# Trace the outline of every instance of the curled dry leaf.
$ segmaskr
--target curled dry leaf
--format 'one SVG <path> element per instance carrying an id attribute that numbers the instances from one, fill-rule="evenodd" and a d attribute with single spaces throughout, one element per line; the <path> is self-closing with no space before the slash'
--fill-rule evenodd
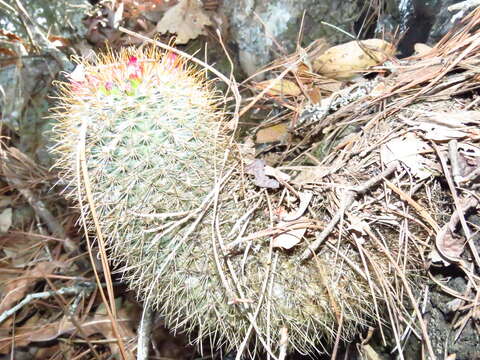
<path id="1" fill-rule="evenodd" d="M 265 173 L 267 176 L 271 176 L 281 182 L 286 182 L 290 181 L 291 177 L 287 174 L 281 171 L 280 170 L 267 165 L 266 167 L 265 165 Z"/>
<path id="2" fill-rule="evenodd" d="M 408 119 L 404 120 L 406 123 L 423 132 L 425 139 L 437 141 L 446 141 L 454 139 L 459 139 L 469 137 L 478 138 L 480 135 L 480 131 L 478 127 L 480 123 L 480 111 L 455 111 L 453 112 L 440 112 L 430 113 L 425 116 L 421 116 L 412 120 Z"/>
<path id="3" fill-rule="evenodd" d="M 300 242 L 306 231 L 310 220 L 306 217 L 302 217 L 309 205 L 313 197 L 313 193 L 309 191 L 304 191 L 299 194 L 300 198 L 300 203 L 298 208 L 294 211 L 283 215 L 281 220 L 277 226 L 287 228 L 295 224 L 301 223 L 305 223 L 305 227 L 294 228 L 278 235 L 274 238 L 272 246 L 277 249 L 279 247 L 289 250 Z"/>
<path id="4" fill-rule="evenodd" d="M 325 76 L 340 80 L 347 80 L 355 78 L 370 67 L 378 65 L 382 63 L 390 57 L 394 55 L 396 50 L 394 46 L 388 42 L 380 39 L 370 39 L 361 41 L 353 41 L 332 47 L 313 61 L 313 67 L 314 71 Z"/>
<path id="5" fill-rule="evenodd" d="M 437 234 L 435 244 L 437 249 L 433 249 L 429 255 L 430 260 L 434 263 L 442 263 L 446 266 L 451 263 L 455 263 L 459 261 L 460 257 L 464 250 L 464 239 L 461 237 L 452 233 L 447 223 Z"/>
<path id="6" fill-rule="evenodd" d="M 246 166 L 245 171 L 247 174 L 254 175 L 255 179 L 254 180 L 254 184 L 260 187 L 265 188 L 271 188 L 276 189 L 280 185 L 278 181 L 267 176 L 265 172 L 265 168 L 266 166 L 265 161 L 256 158 L 253 162 Z"/>
<path id="7" fill-rule="evenodd" d="M 357 232 L 362 235 L 366 235 L 367 234 L 366 229 L 370 229 L 368 223 L 361 218 L 361 217 L 353 215 L 349 215 L 348 218 L 349 222 L 348 229 L 350 229 Z"/>
<path id="8" fill-rule="evenodd" d="M 312 166 L 304 167 L 295 178 L 294 181 L 296 184 L 301 185 L 316 183 L 323 181 L 324 177 L 328 174 L 330 169 L 325 166 L 316 165 L 318 166 Z"/>
<path id="9" fill-rule="evenodd" d="M 444 236 L 437 242 L 437 246 L 442 253 L 450 258 L 459 258 L 463 252 L 465 244 L 463 238 L 453 233 L 449 230 L 447 230 Z"/>
<path id="10" fill-rule="evenodd" d="M 433 164 L 430 164 L 430 161 L 420 154 L 430 148 L 425 142 L 420 139 L 413 133 L 409 133 L 402 137 L 392 139 L 387 143 L 382 146 L 380 151 L 382 160 L 387 165 L 397 160 L 398 160 L 405 164 L 416 177 L 420 179 L 424 179 L 430 176 L 432 173 L 428 168 L 433 168 Z"/>
<path id="11" fill-rule="evenodd" d="M 313 193 L 309 191 L 304 191 L 299 194 L 300 199 L 300 203 L 298 208 L 294 212 L 290 213 L 284 215 L 282 219 L 284 221 L 293 221 L 298 219 L 304 214 L 310 203 L 313 197 Z"/>
<path id="12" fill-rule="evenodd" d="M 281 229 L 286 229 L 285 231 L 274 237 L 272 244 L 273 248 L 283 248 L 288 250 L 300 243 L 308 227 L 312 224 L 312 220 L 311 220 L 306 217 L 302 217 L 298 219 L 293 221 L 281 221 L 277 224 L 276 228 Z"/>
<path id="13" fill-rule="evenodd" d="M 186 44 L 189 40 L 197 38 L 200 35 L 205 34 L 205 27 L 212 24 L 210 17 L 203 10 L 201 0 L 180 0 L 177 5 L 174 6 L 167 10 L 161 20 L 157 25 L 155 30 L 160 33 L 167 33 L 177 34 L 176 43 L 179 44 Z"/>

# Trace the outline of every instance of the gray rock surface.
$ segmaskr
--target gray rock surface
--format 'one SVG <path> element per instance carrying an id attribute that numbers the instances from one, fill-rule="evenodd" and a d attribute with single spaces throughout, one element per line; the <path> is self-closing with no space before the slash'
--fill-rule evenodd
<path id="1" fill-rule="evenodd" d="M 337 29 L 321 23 L 326 22 L 348 32 L 352 31 L 353 24 L 361 11 L 361 6 L 356 2 L 347 2 L 335 0 L 274 0 L 270 1 L 256 0 L 240 0 L 236 1 L 224 1 L 223 10 L 229 19 L 231 38 L 238 47 L 240 64 L 247 75 L 251 76 L 260 68 L 268 63 L 279 54 L 287 54 L 294 51 L 301 25 L 303 15 L 305 11 L 304 26 L 304 35 L 303 42 L 307 44 L 316 39 L 323 37 L 333 43 L 337 43 L 348 40 L 348 36 Z"/>
<path id="2" fill-rule="evenodd" d="M 351 40 L 342 30 L 354 35 L 361 28 L 362 16 L 370 12 L 373 23 L 367 24 L 362 30 L 363 37 L 379 37 L 393 35 L 398 29 L 403 35 L 400 46 L 402 56 L 409 56 L 413 51 L 413 45 L 417 42 L 434 44 L 456 24 L 452 19 L 457 12 L 447 10 L 450 5 L 460 2 L 457 0 L 386 0 L 380 17 L 376 17 L 374 10 L 361 2 L 332 0 L 273 0 L 269 1 L 259 0 L 240 0 L 232 1 L 224 0 L 222 10 L 229 20 L 230 30 L 230 39 L 238 48 L 238 56 L 242 69 L 246 75 L 251 76 L 274 59 L 294 51 L 297 43 L 304 14 L 301 44 L 305 46 L 317 39 L 323 38 L 333 45 Z M 369 24 L 373 28 L 368 30 Z M 264 77 L 257 77 L 258 81 Z"/>

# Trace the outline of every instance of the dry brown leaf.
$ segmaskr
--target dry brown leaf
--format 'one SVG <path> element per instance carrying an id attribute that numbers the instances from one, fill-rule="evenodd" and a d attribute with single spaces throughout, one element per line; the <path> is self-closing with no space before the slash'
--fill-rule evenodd
<path id="1" fill-rule="evenodd" d="M 380 39 L 370 39 L 361 41 L 353 41 L 332 47 L 323 54 L 314 60 L 312 69 L 322 75 L 340 80 L 347 80 L 355 78 L 372 66 L 379 65 L 390 57 L 394 55 L 395 51 L 395 47 L 390 43 Z"/>
<path id="2" fill-rule="evenodd" d="M 263 90 L 270 86 L 272 86 L 267 92 L 268 95 L 276 96 L 280 95 L 281 96 L 297 96 L 301 94 L 301 89 L 293 82 L 289 80 L 283 79 L 270 79 L 258 83 L 254 86 L 259 90 Z"/>
<path id="3" fill-rule="evenodd" d="M 316 104 L 319 103 L 322 97 L 322 93 L 320 89 L 318 88 L 314 88 L 306 91 L 307 96 L 310 101 L 312 104 Z"/>
<path id="4" fill-rule="evenodd" d="M 415 55 L 424 55 L 428 53 L 432 50 L 432 47 L 429 46 L 423 43 L 416 43 L 414 46 Z"/>
<path id="5" fill-rule="evenodd" d="M 197 38 L 200 35 L 205 34 L 204 27 L 212 24 L 210 17 L 205 13 L 202 7 L 202 3 L 198 0 L 180 0 L 177 4 L 166 11 L 163 17 L 156 27 L 156 32 L 177 34 L 176 43 L 179 44 L 186 44 L 189 40 Z"/>
<path id="6" fill-rule="evenodd" d="M 294 182 L 299 185 L 311 184 L 312 183 L 322 182 L 324 178 L 329 172 L 329 168 L 325 166 L 310 166 L 306 167 L 295 177 Z"/>
<path id="7" fill-rule="evenodd" d="M 62 335 L 71 333 L 78 330 L 77 326 L 70 320 L 64 317 L 60 320 L 50 323 L 39 325 L 43 321 L 36 317 L 32 317 L 23 326 L 16 329 L 15 346 L 26 346 L 33 342 L 46 342 L 54 340 Z M 115 337 L 112 328 L 111 322 L 108 316 L 102 315 L 96 315 L 79 323 L 82 331 L 77 333 L 79 336 L 86 337 L 99 333 L 103 335 L 105 339 L 114 339 Z M 126 316 L 125 312 L 121 309 L 117 316 L 118 327 L 121 338 L 133 339 L 135 335 L 132 326 L 132 320 Z M 109 343 L 112 354 L 120 354 L 117 343 L 113 341 Z M 0 341 L 0 352 L 6 344 Z"/>
<path id="8" fill-rule="evenodd" d="M 22 299 L 27 294 L 38 279 L 42 279 L 51 274 L 57 268 L 66 266 L 65 262 L 55 261 L 50 262 L 39 262 L 31 269 L 25 272 L 22 276 L 15 279 L 6 284 L 4 288 L 3 297 L 0 302 L 0 314 L 9 309 L 18 301 Z"/>
<path id="9" fill-rule="evenodd" d="M 446 258 L 450 260 L 458 260 L 463 252 L 465 245 L 463 238 L 455 234 L 446 226 L 443 230 L 438 233 L 436 241 L 436 247 L 440 254 Z"/>
<path id="10" fill-rule="evenodd" d="M 282 143 L 288 140 L 289 135 L 288 128 L 288 123 L 282 123 L 258 130 L 255 137 L 255 144 L 263 144 L 280 142 Z"/>
<path id="11" fill-rule="evenodd" d="M 254 175 L 254 185 L 264 188 L 272 188 L 277 189 L 280 185 L 278 181 L 267 176 L 265 170 L 266 166 L 265 161 L 259 159 L 255 159 L 252 163 L 245 167 L 245 173 L 252 175 Z"/>
<path id="12" fill-rule="evenodd" d="M 8 267 L 12 268 L 21 269 L 27 267 L 35 257 L 38 252 L 38 248 L 42 246 L 38 239 L 28 235 L 12 232 L 0 237 L 0 253 L 5 264 L 8 264 Z M 15 275 L 9 275 L 12 276 L 19 276 L 15 272 Z"/>

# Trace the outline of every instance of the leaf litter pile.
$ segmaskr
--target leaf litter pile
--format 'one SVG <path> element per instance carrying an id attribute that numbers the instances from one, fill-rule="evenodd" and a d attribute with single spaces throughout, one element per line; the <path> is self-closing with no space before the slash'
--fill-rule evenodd
<path id="1" fill-rule="evenodd" d="M 257 148 L 271 166 L 292 176 L 289 184 L 298 191 L 297 197 L 305 219 L 322 219 L 322 228 L 307 243 L 299 258 L 305 262 L 314 252 L 320 257 L 325 248 L 336 249 L 338 256 L 346 262 L 352 258 L 337 251 L 347 242 L 360 253 L 359 272 L 380 288 L 388 309 L 388 318 L 384 318 L 397 345 L 402 347 L 410 331 L 423 340 L 424 352 L 433 358 L 440 355 L 433 348 L 423 314 L 429 291 L 425 281 L 418 279 L 409 284 L 412 261 L 416 256 L 421 264 L 417 272 L 429 277 L 443 291 L 451 296 L 450 311 L 453 315 L 452 329 L 454 342 L 458 340 L 466 328 L 471 328 L 478 334 L 479 267 L 478 222 L 474 220 L 478 210 L 480 117 L 477 94 L 479 83 L 478 65 L 480 11 L 478 9 L 463 20 L 463 27 L 448 34 L 433 48 L 418 47 L 423 51 L 405 60 L 390 59 L 373 68 L 376 75 L 347 86 L 337 80 L 353 79 L 359 75 L 359 70 L 377 64 L 376 50 L 383 47 L 384 55 L 390 51 L 378 40 L 374 51 L 367 41 L 353 42 L 331 48 L 312 61 L 302 52 L 273 64 L 269 69 L 277 73 L 277 77 L 251 86 L 263 97 L 257 97 L 257 112 L 276 115 L 255 130 Z M 468 280 L 463 289 L 452 289 L 436 276 L 438 269 L 456 267 Z M 275 246 L 289 248 L 302 245 L 306 231 L 292 228 L 273 240 Z M 394 271 L 394 279 L 383 280 L 383 274 L 374 271 L 373 250 L 388 259 Z M 403 306 L 407 307 L 416 318 L 416 330 L 408 329 L 409 316 Z M 359 48 L 371 55 L 367 61 L 355 55 Z M 472 354 L 478 354 L 478 345 L 472 344 Z M 311 204 L 302 207 L 306 197 Z M 319 76 L 324 70 L 329 79 Z M 367 247 L 374 243 L 374 250 Z"/>
<path id="2" fill-rule="evenodd" d="M 267 81 L 244 83 L 256 96 L 243 102 L 237 114 L 266 119 L 255 131 L 254 142 L 248 137 L 236 150 L 242 160 L 238 169 L 223 180 L 226 184 L 216 195 L 216 204 L 198 233 L 207 233 L 213 223 L 220 223 L 218 240 L 210 245 L 226 264 L 218 267 L 220 292 L 234 291 L 224 304 L 240 313 L 237 334 L 226 326 L 225 333 L 213 338 L 212 345 L 226 344 L 240 352 L 253 351 L 245 343 L 254 333 L 271 358 L 285 358 L 285 349 L 302 351 L 325 350 L 336 355 L 340 342 L 366 337 L 359 346 L 364 354 L 374 352 L 368 341 L 372 333 L 400 353 L 409 338 L 418 338 L 424 354 L 437 358 L 430 334 L 424 311 L 429 295 L 428 279 L 451 297 L 454 339 L 459 339 L 467 326 L 478 330 L 480 295 L 478 225 L 471 220 L 478 211 L 480 170 L 479 121 L 480 10 L 476 10 L 433 48 L 422 48 L 420 54 L 405 60 L 394 59 L 391 45 L 380 40 L 349 43 L 328 49 L 320 43 L 278 61 L 264 71 L 277 76 Z M 14 347 L 40 346 L 36 358 L 48 358 L 60 353 L 89 358 L 104 358 L 105 353 L 128 355 L 134 351 L 139 308 L 127 295 L 105 306 L 91 270 L 87 253 L 68 236 L 74 234 L 75 214 L 61 223 L 46 208 L 44 203 L 61 199 L 38 199 L 37 194 L 54 178 L 14 147 L 2 149 L 2 176 L 8 184 L 1 199 L 0 230 L 9 233 L 1 237 L 0 353 L 6 354 Z M 46 227 L 21 232 L 13 230 L 12 207 L 30 207 Z M 452 289 L 437 273 L 448 266 L 458 269 L 467 280 L 464 289 Z M 171 346 L 161 353 L 178 359 L 181 345 Z M 179 32 L 175 24 L 159 23 L 157 31 Z M 264 267 L 253 278 L 248 276 L 250 263 Z M 204 337 L 198 327 L 187 328 L 198 342 Z M 295 310 L 286 313 L 276 307 L 293 301 Z M 184 33 L 185 42 L 201 33 L 204 24 L 193 34 Z M 371 72 L 366 79 L 361 76 L 367 66 Z M 238 214 L 227 227 L 227 216 Z M 183 1 L 169 11 L 180 11 Z M 232 197 L 242 212 L 232 208 Z M 114 283 L 116 290 L 122 291 L 121 284 Z M 253 260 L 260 253 L 265 260 Z M 94 267 L 102 268 L 93 257 Z M 276 297 L 289 297 L 284 303 Z M 313 299 L 322 292 L 323 299 Z M 317 309 L 325 309 L 320 317 Z M 301 336 L 309 331 L 309 339 Z"/>

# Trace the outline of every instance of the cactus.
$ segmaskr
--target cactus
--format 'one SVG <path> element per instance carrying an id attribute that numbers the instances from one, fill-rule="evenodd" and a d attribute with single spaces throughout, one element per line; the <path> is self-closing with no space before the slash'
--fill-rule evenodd
<path id="1" fill-rule="evenodd" d="M 60 84 L 60 106 L 54 111 L 57 122 L 55 129 L 57 164 L 63 178 L 72 184 L 74 198 L 85 196 L 85 189 L 75 189 L 79 171 L 79 152 L 84 152 L 94 203 L 108 247 L 111 263 L 146 305 L 159 310 L 170 328 L 187 331 L 196 344 L 207 338 L 213 347 L 224 347 L 227 351 L 239 348 L 246 339 L 253 355 L 258 347 L 274 351 L 279 347 L 281 328 L 287 328 L 289 347 L 303 352 L 324 351 L 323 344 L 332 344 L 337 334 L 339 319 L 343 316 L 342 340 L 350 340 L 364 327 L 375 324 L 376 308 L 384 296 L 383 285 L 372 285 L 362 272 L 362 259 L 355 247 L 348 243 L 327 247 L 310 262 L 300 263 L 296 260 L 299 250 L 272 249 L 268 237 L 253 236 L 234 251 L 227 252 L 228 244 L 236 239 L 257 233 L 270 225 L 266 193 L 248 181 L 242 171 L 242 163 L 234 145 L 229 143 L 222 109 L 217 108 L 219 97 L 203 72 L 172 54 L 152 49 L 126 49 L 117 54 L 109 53 L 81 63 L 68 82 Z M 375 266 L 370 277 L 394 278 L 385 257 L 372 251 L 368 261 Z"/>

